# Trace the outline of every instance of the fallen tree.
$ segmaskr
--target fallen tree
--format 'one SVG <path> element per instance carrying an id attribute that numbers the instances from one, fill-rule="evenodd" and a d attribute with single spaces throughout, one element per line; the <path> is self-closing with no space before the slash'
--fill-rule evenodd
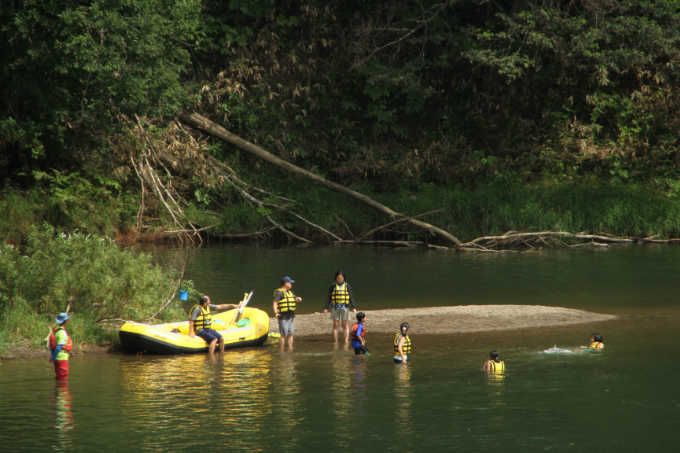
<path id="1" fill-rule="evenodd" d="M 345 194 L 387 215 L 391 218 L 404 218 L 404 221 L 423 229 L 443 239 L 457 249 L 462 246 L 461 241 L 451 233 L 441 228 L 413 217 L 408 217 L 386 206 L 367 196 L 342 185 L 326 179 L 314 173 L 297 166 L 274 155 L 260 147 L 230 132 L 220 125 L 197 113 L 192 112 L 181 114 L 180 120 L 213 136 L 225 141 L 242 150 L 252 154 L 292 173 L 312 180 L 334 191 Z"/>

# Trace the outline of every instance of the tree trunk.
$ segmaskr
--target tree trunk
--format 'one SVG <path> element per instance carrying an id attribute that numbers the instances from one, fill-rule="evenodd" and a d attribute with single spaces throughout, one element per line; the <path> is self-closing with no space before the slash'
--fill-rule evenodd
<path id="1" fill-rule="evenodd" d="M 194 112 L 188 112 L 180 115 L 180 120 L 207 133 L 223 140 L 237 147 L 290 172 L 310 179 L 334 191 L 345 194 L 393 218 L 398 217 L 404 217 L 402 213 L 397 212 L 367 196 L 334 182 L 328 180 L 316 174 L 288 162 L 268 152 L 262 148 L 228 131 L 218 124 Z M 452 234 L 438 227 L 410 217 L 406 221 L 430 232 L 446 240 L 457 248 L 461 247 L 461 242 Z"/>

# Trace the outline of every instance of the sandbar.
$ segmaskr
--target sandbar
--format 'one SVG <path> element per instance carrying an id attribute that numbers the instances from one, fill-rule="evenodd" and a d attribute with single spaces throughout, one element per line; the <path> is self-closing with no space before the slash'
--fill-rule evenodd
<path id="1" fill-rule="evenodd" d="M 371 332 L 392 333 L 397 329 L 400 323 L 405 321 L 409 323 L 411 332 L 426 332 L 430 334 L 447 334 L 544 327 L 562 326 L 606 321 L 616 319 L 616 315 L 591 312 L 577 309 L 536 305 L 461 305 L 451 306 L 371 310 L 365 310 L 367 322 Z M 327 334 L 330 329 L 330 315 L 326 313 L 312 313 L 308 314 L 297 314 L 295 320 L 295 336 L 310 336 Z M 278 324 L 273 317 L 270 323 L 270 331 L 278 333 Z M 354 313 L 350 313 L 350 324 L 355 322 Z"/>

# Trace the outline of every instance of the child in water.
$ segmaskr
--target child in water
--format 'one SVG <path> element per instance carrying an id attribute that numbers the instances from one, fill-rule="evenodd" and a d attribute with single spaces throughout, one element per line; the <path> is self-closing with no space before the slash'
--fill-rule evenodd
<path id="1" fill-rule="evenodd" d="M 490 353 L 490 359 L 483 363 L 483 369 L 484 371 L 491 375 L 503 375 L 505 371 L 505 366 L 504 361 L 501 360 L 497 351 L 493 350 Z"/>
<path id="2" fill-rule="evenodd" d="M 353 325 L 351 330 L 352 346 L 354 349 L 356 355 L 365 354 L 369 353 L 366 347 L 365 334 L 366 332 L 364 324 L 365 319 L 365 315 L 362 311 L 356 314 L 357 323 Z"/>
<path id="3" fill-rule="evenodd" d="M 589 345 L 585 346 L 581 346 L 582 349 L 595 350 L 599 350 L 604 348 L 603 338 L 601 335 L 597 334 L 592 334 L 590 338 L 590 342 Z"/>
<path id="4" fill-rule="evenodd" d="M 400 326 L 400 330 L 395 335 L 393 343 L 395 356 L 394 354 L 393 359 L 395 363 L 406 363 L 409 355 L 412 351 L 412 343 L 410 338 L 408 335 L 409 324 L 407 322 L 403 322 Z"/>

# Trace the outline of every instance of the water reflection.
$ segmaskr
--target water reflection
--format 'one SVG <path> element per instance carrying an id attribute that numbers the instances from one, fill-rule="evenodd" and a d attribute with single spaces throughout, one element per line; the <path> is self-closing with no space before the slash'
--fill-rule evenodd
<path id="1" fill-rule="evenodd" d="M 74 428 L 75 424 L 72 412 L 72 398 L 69 391 L 68 382 L 57 382 L 55 388 L 55 392 L 53 401 L 55 418 L 54 421 L 54 427 L 56 431 L 54 449 L 57 451 L 62 451 L 69 450 L 72 446 L 72 441 L 71 432 Z"/>
<path id="2" fill-rule="evenodd" d="M 505 411 L 504 409 L 506 405 L 505 396 L 505 374 L 485 373 L 487 384 L 487 404 L 489 409 L 488 424 L 491 427 L 495 429 L 503 429 L 505 422 Z"/>
<path id="3" fill-rule="evenodd" d="M 396 365 L 394 374 L 395 378 L 394 393 L 396 404 L 396 411 L 395 422 L 398 426 L 397 431 L 397 436 L 406 438 L 413 434 L 412 411 L 411 378 L 411 367 L 406 364 L 401 365 Z"/>
<path id="4" fill-rule="evenodd" d="M 273 403 L 273 421 L 276 427 L 277 436 L 280 440 L 280 446 L 282 450 L 296 451 L 300 448 L 300 444 L 304 439 L 298 437 L 305 434 L 297 429 L 300 424 L 304 422 L 304 412 L 300 405 L 300 397 L 301 391 L 300 380 L 298 375 L 296 359 L 294 354 L 284 353 L 279 355 L 281 361 L 272 370 L 271 388 L 273 393 L 277 396 Z"/>
<path id="5" fill-rule="evenodd" d="M 271 357 L 267 352 L 260 350 L 245 350 L 212 356 L 203 354 L 135 360 L 121 362 L 121 369 L 123 392 L 121 403 L 123 417 L 130 431 L 143 436 L 143 448 L 165 450 L 170 447 L 176 448 L 180 441 L 183 448 L 213 445 L 218 438 L 230 439 L 230 445 L 234 448 L 244 448 L 254 452 L 257 448 L 252 433 L 263 429 L 266 417 L 270 411 L 268 407 Z M 192 432 L 210 432 L 210 436 L 186 436 Z M 148 431 L 163 432 L 163 436 L 148 436 Z M 183 426 L 182 430 L 174 429 L 179 425 Z"/>
<path id="6" fill-rule="evenodd" d="M 352 376 L 351 361 L 351 356 L 341 353 L 335 355 L 331 363 L 331 369 L 332 373 L 330 386 L 332 407 L 330 414 L 333 418 L 333 428 L 336 446 L 339 450 L 344 450 L 349 448 L 353 439 L 351 426 L 353 411 Z M 338 345 L 334 345 L 334 350 L 338 349 Z"/>

